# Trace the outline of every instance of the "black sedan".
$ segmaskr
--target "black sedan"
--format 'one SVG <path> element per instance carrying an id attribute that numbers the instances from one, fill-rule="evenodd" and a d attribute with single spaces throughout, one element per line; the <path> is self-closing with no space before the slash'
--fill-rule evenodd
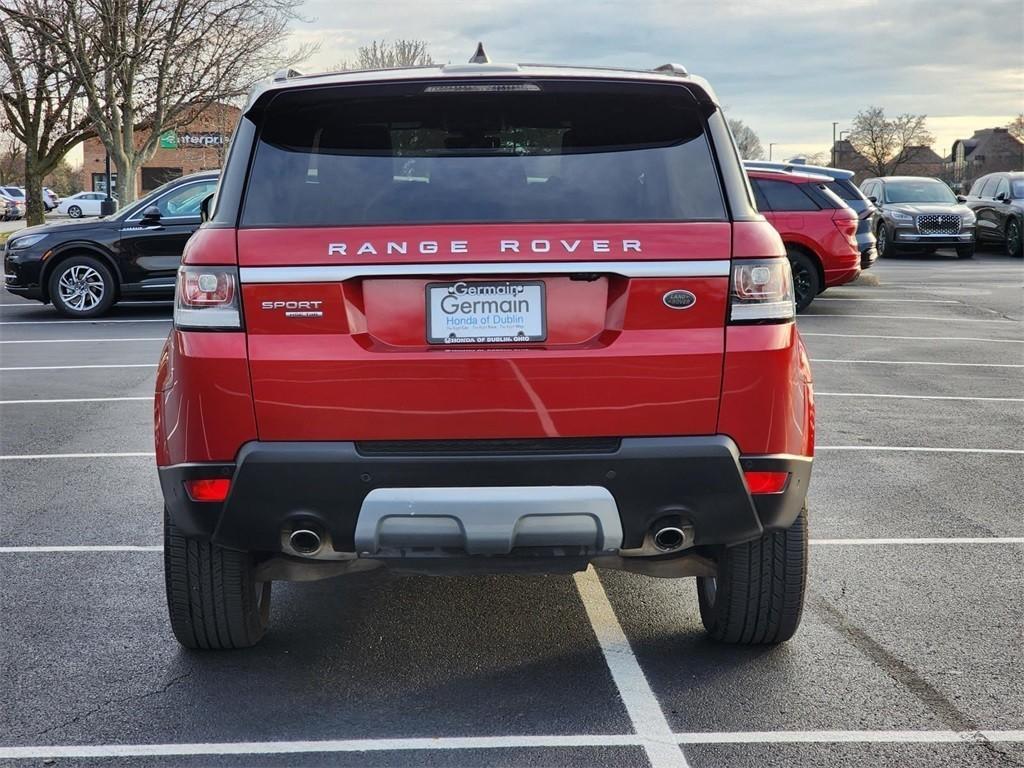
<path id="1" fill-rule="evenodd" d="M 55 223 L 20 230 L 7 241 L 4 251 L 5 288 L 13 294 L 52 304 L 61 314 L 76 318 L 90 318 L 102 315 L 119 299 L 165 300 L 173 296 L 177 271 L 185 243 L 200 224 L 200 204 L 215 191 L 219 171 L 207 171 L 182 177 L 168 183 L 112 216 L 95 219 Z"/>
<path id="2" fill-rule="evenodd" d="M 972 186 L 965 203 L 977 216 L 977 235 L 979 240 L 1003 244 L 1008 255 L 1019 258 L 1024 255 L 1024 172 L 999 172 L 980 177 Z"/>

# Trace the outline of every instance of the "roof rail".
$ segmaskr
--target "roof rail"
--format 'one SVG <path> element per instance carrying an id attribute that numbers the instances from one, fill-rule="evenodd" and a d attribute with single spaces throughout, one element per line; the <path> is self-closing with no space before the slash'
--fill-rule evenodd
<path id="1" fill-rule="evenodd" d="M 284 68 L 275 72 L 272 77 L 273 82 L 282 82 L 292 78 L 302 76 L 302 73 L 296 70 L 289 68 Z"/>
<path id="2" fill-rule="evenodd" d="M 654 68 L 653 71 L 668 74 L 672 74 L 682 76 L 688 76 L 688 71 L 683 65 L 676 63 L 670 62 Z"/>

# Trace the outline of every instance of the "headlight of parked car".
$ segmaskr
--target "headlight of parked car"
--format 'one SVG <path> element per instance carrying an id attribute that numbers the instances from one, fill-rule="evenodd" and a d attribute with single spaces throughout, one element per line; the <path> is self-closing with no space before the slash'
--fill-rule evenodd
<path id="1" fill-rule="evenodd" d="M 45 233 L 41 234 L 29 235 L 10 240 L 9 246 L 10 250 L 17 250 L 27 248 L 39 242 L 45 238 L 48 234 Z"/>
<path id="2" fill-rule="evenodd" d="M 913 221 L 913 216 L 909 214 L 899 211 L 890 211 L 890 215 L 893 220 L 900 221 Z"/>

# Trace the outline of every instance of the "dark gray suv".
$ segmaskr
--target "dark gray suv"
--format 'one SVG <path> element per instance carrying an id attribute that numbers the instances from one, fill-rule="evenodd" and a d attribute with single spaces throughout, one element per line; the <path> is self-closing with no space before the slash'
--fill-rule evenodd
<path id="1" fill-rule="evenodd" d="M 876 229 L 878 252 L 882 258 L 903 250 L 931 252 L 944 247 L 955 248 L 959 258 L 972 258 L 975 250 L 976 216 L 963 202 L 965 198 L 955 196 L 948 186 L 938 179 L 925 177 L 894 176 L 866 179 L 861 185 L 861 190 L 879 209 L 881 216 Z"/>

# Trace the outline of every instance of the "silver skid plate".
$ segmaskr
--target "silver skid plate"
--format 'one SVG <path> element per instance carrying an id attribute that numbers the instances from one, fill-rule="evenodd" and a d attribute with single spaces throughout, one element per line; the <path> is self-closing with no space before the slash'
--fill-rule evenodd
<path id="1" fill-rule="evenodd" d="M 359 555 L 376 555 L 414 548 L 459 549 L 470 555 L 508 555 L 516 547 L 582 547 L 589 552 L 615 552 L 621 547 L 623 534 L 617 506 L 608 489 L 596 486 L 544 486 L 534 487 L 382 488 L 371 491 L 364 499 L 355 529 L 355 546 Z"/>

